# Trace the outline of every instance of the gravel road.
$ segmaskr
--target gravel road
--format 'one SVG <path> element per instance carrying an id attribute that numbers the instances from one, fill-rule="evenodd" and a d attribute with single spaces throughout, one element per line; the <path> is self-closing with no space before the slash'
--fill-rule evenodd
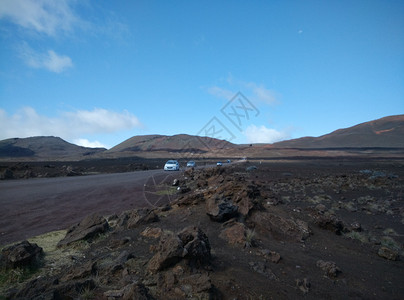
<path id="1" fill-rule="evenodd" d="M 168 177 L 181 174 L 177 172 L 165 172 L 161 170 L 150 170 L 125 173 L 70 177 L 48 178 L 0 181 L 0 246 L 51 231 L 65 229 L 71 225 L 77 223 L 89 214 L 96 212 L 104 215 L 108 215 L 130 209 L 154 206 L 156 200 L 149 197 L 144 191 L 146 183 L 157 183 Z"/>

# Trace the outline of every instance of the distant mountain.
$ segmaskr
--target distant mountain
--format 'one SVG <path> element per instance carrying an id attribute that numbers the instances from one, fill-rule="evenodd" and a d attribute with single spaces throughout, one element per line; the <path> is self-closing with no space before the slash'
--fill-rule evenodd
<path id="1" fill-rule="evenodd" d="M 331 133 L 318 137 L 306 137 L 279 142 L 272 145 L 273 147 L 280 148 L 316 149 L 335 148 L 404 148 L 404 115 L 395 115 L 359 124 L 348 128 L 336 130 Z"/>
<path id="2" fill-rule="evenodd" d="M 69 143 L 58 137 L 46 136 L 37 136 L 39 137 L 19 138 L 13 138 L 0 141 L 0 158 L 20 158 L 43 159 L 53 159 L 74 158 L 78 158 L 102 152 L 106 150 L 105 148 L 90 148 L 78 146 L 74 144 Z"/>
<path id="3" fill-rule="evenodd" d="M 152 135 L 134 136 L 108 150 L 101 148 L 86 148 L 69 143 L 58 137 L 46 137 L 14 138 L 0 141 L 0 160 L 78 160 L 86 158 L 117 158 L 137 156 L 147 158 L 192 157 L 202 154 L 207 157 L 283 157 L 311 155 L 326 156 L 335 155 L 326 150 L 331 149 L 339 149 L 348 153 L 353 148 L 363 152 L 362 155 L 369 155 L 363 150 L 369 148 L 380 149 L 372 152 L 383 151 L 383 155 L 387 155 L 389 150 L 397 156 L 402 156 L 404 147 L 404 115 L 397 115 L 383 118 L 332 132 L 319 137 L 306 137 L 270 144 L 238 145 L 219 139 L 181 134 L 171 136 L 159 135 Z M 313 150 L 321 151 L 315 154 Z"/>
<path id="4" fill-rule="evenodd" d="M 199 153 L 208 152 L 215 149 L 230 149 L 238 146 L 226 141 L 213 138 L 195 136 L 183 134 L 179 134 L 171 136 L 159 135 L 151 135 L 135 136 L 128 139 L 107 151 L 107 153 L 122 152 L 151 152 L 155 151 L 178 152 L 182 152 L 182 151 Z"/>

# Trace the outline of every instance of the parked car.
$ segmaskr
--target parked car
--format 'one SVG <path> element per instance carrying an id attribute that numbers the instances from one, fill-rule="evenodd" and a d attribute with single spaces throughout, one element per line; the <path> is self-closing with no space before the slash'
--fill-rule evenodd
<path id="1" fill-rule="evenodd" d="M 217 166 L 222 166 L 222 162 L 217 162 Z"/>
<path id="2" fill-rule="evenodd" d="M 189 161 L 187 164 L 187 167 L 195 167 L 196 165 L 197 164 L 193 161 Z"/>
<path id="3" fill-rule="evenodd" d="M 180 168 L 178 161 L 174 160 L 170 160 L 168 161 L 167 161 L 164 167 L 164 170 L 167 171 L 178 171 Z"/>
<path id="4" fill-rule="evenodd" d="M 227 163 L 231 163 L 231 160 L 229 159 L 228 158 Z"/>

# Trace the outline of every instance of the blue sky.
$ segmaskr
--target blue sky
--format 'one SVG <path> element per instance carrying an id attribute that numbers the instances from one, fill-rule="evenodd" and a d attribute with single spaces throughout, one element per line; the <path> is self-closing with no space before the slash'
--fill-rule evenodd
<path id="1" fill-rule="evenodd" d="M 305 136 L 319 136 L 335 130 L 386 116 L 404 113 L 404 1 L 152 1 L 0 0 L 0 139 L 44 135 L 53 135 L 81 145 L 111 147 L 134 135 L 157 134 L 198 134 L 226 139 L 236 143 L 272 142 Z"/>

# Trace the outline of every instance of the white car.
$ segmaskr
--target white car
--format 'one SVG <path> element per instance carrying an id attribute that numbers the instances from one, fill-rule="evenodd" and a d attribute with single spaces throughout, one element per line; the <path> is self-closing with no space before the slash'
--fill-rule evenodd
<path id="1" fill-rule="evenodd" d="M 167 161 L 164 167 L 164 170 L 167 171 L 178 171 L 180 169 L 178 161 L 174 160 L 170 160 L 168 161 Z"/>
<path id="2" fill-rule="evenodd" d="M 195 167 L 196 165 L 197 164 L 193 161 L 189 161 L 187 164 L 187 167 Z"/>
<path id="3" fill-rule="evenodd" d="M 217 166 L 222 166 L 222 162 L 217 162 Z"/>

